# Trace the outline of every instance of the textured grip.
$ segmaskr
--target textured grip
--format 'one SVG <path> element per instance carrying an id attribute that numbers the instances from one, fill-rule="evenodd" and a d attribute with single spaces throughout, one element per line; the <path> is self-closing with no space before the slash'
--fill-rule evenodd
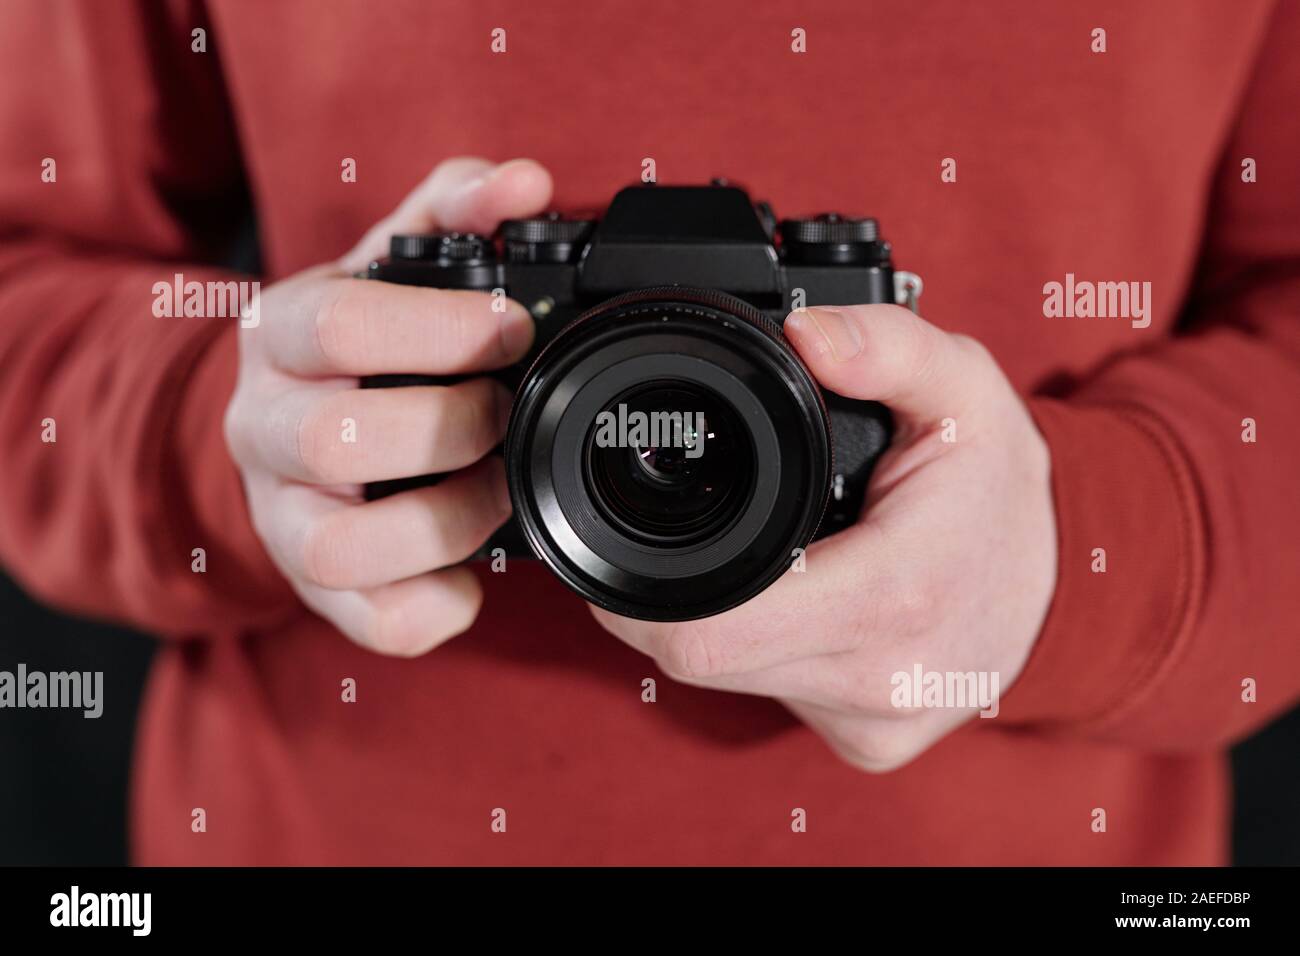
<path id="1" fill-rule="evenodd" d="M 893 431 L 892 414 L 880 403 L 845 398 L 830 392 L 823 392 L 830 420 L 833 454 L 832 487 L 825 514 L 815 537 L 821 538 L 855 524 L 862 508 L 872 471 L 891 440 Z"/>

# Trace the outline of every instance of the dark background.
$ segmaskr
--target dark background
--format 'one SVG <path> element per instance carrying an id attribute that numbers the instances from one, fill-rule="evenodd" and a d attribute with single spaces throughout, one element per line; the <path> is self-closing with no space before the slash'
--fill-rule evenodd
<path id="1" fill-rule="evenodd" d="M 153 641 L 128 631 L 63 617 L 31 602 L 10 580 L 0 577 L 0 670 L 13 670 L 20 661 L 33 670 L 103 670 L 105 707 L 100 719 L 87 720 L 79 709 L 0 710 L 0 865 L 121 865 L 127 861 L 127 787 L 137 703 L 146 677 Z M 1235 783 L 1234 862 L 1245 865 L 1300 865 L 1300 713 L 1300 708 L 1233 750 Z"/>

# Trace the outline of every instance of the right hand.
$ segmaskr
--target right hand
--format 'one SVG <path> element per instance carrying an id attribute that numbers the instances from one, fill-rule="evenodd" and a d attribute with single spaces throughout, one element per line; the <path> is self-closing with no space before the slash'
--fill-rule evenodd
<path id="1" fill-rule="evenodd" d="M 488 293 L 405 286 L 350 278 L 385 251 L 392 233 L 450 230 L 491 233 L 503 219 L 537 215 L 551 200 L 550 173 L 530 159 L 495 165 L 479 158 L 446 160 L 343 259 L 296 274 L 267 288 L 261 296 L 261 322 L 241 331 L 238 382 L 225 416 L 226 441 L 242 475 L 254 529 L 303 602 L 358 644 L 384 654 L 419 655 L 471 626 L 482 602 L 481 586 L 471 570 L 459 566 L 508 518 L 511 508 L 501 461 L 487 455 L 502 438 L 513 396 L 496 381 L 479 376 L 454 385 L 362 390 L 358 377 L 386 373 L 458 375 L 509 366 L 526 352 L 534 336 L 531 316 L 515 301 L 498 313 Z M 371 502 L 362 501 L 361 484 L 428 473 L 455 473 L 440 483 Z M 344 441 L 344 419 L 355 421 L 355 442 Z"/>

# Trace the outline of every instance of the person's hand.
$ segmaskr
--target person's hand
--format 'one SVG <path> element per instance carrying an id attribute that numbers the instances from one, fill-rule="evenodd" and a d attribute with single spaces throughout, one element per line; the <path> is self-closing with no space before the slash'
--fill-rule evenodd
<path id="1" fill-rule="evenodd" d="M 602 626 L 654 659 L 669 676 L 689 684 L 778 698 L 852 764 L 873 772 L 893 769 L 909 761 L 976 713 L 979 705 L 962 709 L 894 707 L 892 676 L 899 672 L 996 672 L 1003 693 L 1020 674 L 1041 628 L 1056 585 L 1057 546 L 1048 449 L 1023 404 L 989 353 L 973 339 L 944 332 L 895 305 L 796 310 L 784 330 L 817 379 L 829 390 L 854 398 L 879 400 L 891 408 L 897 425 L 893 443 L 875 470 L 862 516 L 855 526 L 809 547 L 803 574 L 791 571 L 752 601 L 711 619 L 669 624 L 630 620 L 592 608 Z"/>
<path id="2" fill-rule="evenodd" d="M 482 376 L 449 386 L 359 389 L 358 376 L 386 373 L 443 375 L 479 372 L 509 365 L 525 354 L 533 338 L 533 320 L 518 302 L 496 312 L 487 293 L 437 290 L 350 278 L 386 250 L 390 234 L 441 229 L 491 233 L 502 219 L 535 215 L 549 203 L 552 186 L 547 170 L 526 159 L 495 165 L 478 158 L 445 161 L 340 261 L 307 270 L 264 290 L 259 324 L 241 329 L 238 383 L 225 417 L 226 443 L 241 470 L 253 525 L 273 560 L 306 604 L 357 643 L 383 653 L 416 656 L 471 626 L 481 604 L 481 588 L 470 569 L 453 566 L 474 552 L 512 511 L 500 459 L 485 457 L 503 437 L 512 395 L 500 384 Z M 360 496 L 362 483 L 434 473 L 457 473 L 438 484 L 367 503 Z"/>

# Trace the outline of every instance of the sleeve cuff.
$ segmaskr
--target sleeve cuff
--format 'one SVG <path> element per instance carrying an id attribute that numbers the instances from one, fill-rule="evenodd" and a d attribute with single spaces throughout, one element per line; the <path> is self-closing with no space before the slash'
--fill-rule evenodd
<path id="1" fill-rule="evenodd" d="M 1009 722 L 1105 725 L 1136 705 L 1173 661 L 1187 633 L 1205 578 L 1205 547 L 1203 523 L 1193 474 L 1176 439 L 1158 418 L 1141 408 L 1117 405 L 1075 405 L 1052 399 L 1034 398 L 1027 405 L 1050 449 L 1058 538 L 1058 582 L 1051 607 L 1027 665 L 1002 704 L 1002 718 Z"/>

